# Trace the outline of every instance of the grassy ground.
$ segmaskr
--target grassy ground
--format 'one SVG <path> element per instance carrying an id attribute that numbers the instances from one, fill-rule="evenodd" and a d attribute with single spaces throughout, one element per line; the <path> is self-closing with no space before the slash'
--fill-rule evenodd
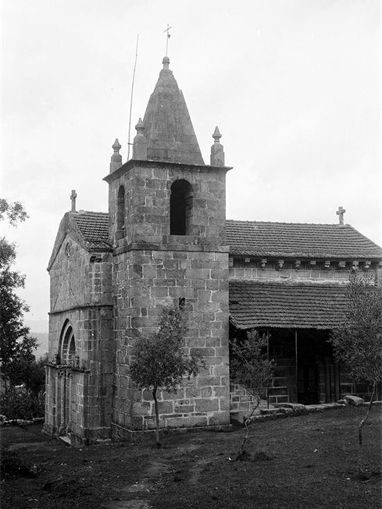
<path id="1" fill-rule="evenodd" d="M 381 477 L 380 473 L 382 408 L 372 409 L 371 423 L 364 428 L 364 459 L 368 474 L 360 478 L 357 474 L 357 425 L 366 408 L 348 408 L 332 410 L 321 413 L 254 424 L 251 428 L 251 439 L 246 448 L 250 455 L 249 461 L 234 461 L 243 433 L 242 429 L 225 432 L 170 433 L 163 436 L 164 447 L 159 450 L 153 447 L 153 436 L 146 436 L 135 443 L 100 445 L 79 449 L 69 447 L 58 441 L 47 439 L 36 425 L 25 429 L 11 427 L 2 429 L 3 461 L 6 465 L 5 477 L 2 481 L 2 509 L 60 508 L 157 509 L 180 508 L 344 508 L 349 509 L 376 508 L 381 506 Z"/>

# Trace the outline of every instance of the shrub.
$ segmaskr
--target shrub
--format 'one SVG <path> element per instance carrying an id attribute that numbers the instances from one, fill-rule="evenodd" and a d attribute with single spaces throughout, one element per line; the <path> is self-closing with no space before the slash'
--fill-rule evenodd
<path id="1" fill-rule="evenodd" d="M 42 417 L 44 414 L 44 393 L 41 391 L 40 393 L 36 394 L 24 387 L 9 387 L 0 397 L 0 403 L 1 413 L 5 415 L 9 419 L 22 419 L 29 420 L 36 417 Z"/>

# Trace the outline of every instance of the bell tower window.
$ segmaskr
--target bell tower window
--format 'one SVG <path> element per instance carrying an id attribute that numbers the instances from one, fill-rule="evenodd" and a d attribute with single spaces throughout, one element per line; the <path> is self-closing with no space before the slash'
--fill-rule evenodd
<path id="1" fill-rule="evenodd" d="M 171 187 L 170 208 L 170 235 L 189 235 L 191 226 L 192 208 L 193 204 L 192 187 L 186 180 L 181 179 L 174 182 Z"/>
<path id="2" fill-rule="evenodd" d="M 117 238 L 121 238 L 124 234 L 125 226 L 125 190 L 124 186 L 121 185 L 118 190 L 117 205 Z"/>

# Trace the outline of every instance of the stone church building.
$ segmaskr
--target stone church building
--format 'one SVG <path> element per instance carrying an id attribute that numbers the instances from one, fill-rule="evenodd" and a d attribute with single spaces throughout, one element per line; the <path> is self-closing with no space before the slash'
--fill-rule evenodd
<path id="1" fill-rule="evenodd" d="M 270 332 L 268 354 L 278 362 L 267 396 L 270 403 L 291 402 L 314 403 L 336 401 L 343 392 L 355 391 L 352 383 L 335 362 L 327 339 L 331 330 L 342 321 L 345 303 L 344 294 L 350 271 L 356 269 L 369 272 L 377 279 L 382 262 L 382 249 L 351 227 L 343 223 L 343 208 L 338 209 L 339 224 L 298 224 L 226 220 L 225 177 L 230 168 L 225 165 L 219 130 L 215 129 L 209 164 L 204 163 L 184 98 L 169 67 L 169 59 L 165 57 L 158 81 L 148 103 L 144 118 L 137 123 L 132 158 L 123 164 L 118 140 L 114 142 L 109 174 L 104 179 L 109 187 L 109 213 L 76 211 L 74 192 L 71 211 L 66 213 L 61 221 L 48 268 L 51 280 L 49 342 L 49 362 L 47 366 L 45 430 L 55 435 L 65 435 L 86 443 L 105 438 L 127 438 L 132 431 L 150 429 L 155 424 L 151 393 L 134 388 L 129 377 L 129 365 L 132 346 L 139 338 L 155 331 L 162 308 L 173 304 L 187 307 L 189 319 L 184 351 L 201 353 L 207 364 L 196 378 L 185 381 L 175 394 L 161 392 L 159 399 L 161 424 L 165 427 L 204 427 L 230 424 L 230 414 L 248 409 L 249 399 L 244 389 L 230 382 L 229 361 L 229 337 L 240 337 L 252 329 Z"/>

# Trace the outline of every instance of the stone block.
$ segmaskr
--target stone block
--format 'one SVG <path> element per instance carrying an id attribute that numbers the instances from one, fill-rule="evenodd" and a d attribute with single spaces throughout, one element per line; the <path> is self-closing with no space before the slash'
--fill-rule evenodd
<path id="1" fill-rule="evenodd" d="M 215 412 L 219 410 L 219 400 L 217 399 L 195 399 L 195 410 L 198 412 Z"/>
<path id="2" fill-rule="evenodd" d="M 195 387 L 189 387 L 185 388 L 185 396 L 188 398 L 196 398 L 200 397 L 201 393 L 201 389 L 199 389 Z"/>
<path id="3" fill-rule="evenodd" d="M 166 426 L 171 427 L 203 427 L 207 426 L 207 416 L 201 416 L 192 415 L 188 416 L 172 418 L 166 418 Z"/>
<path id="4" fill-rule="evenodd" d="M 202 387 L 200 393 L 202 398 L 208 398 L 212 397 L 212 387 Z"/>
<path id="5" fill-rule="evenodd" d="M 148 402 L 135 402 L 137 403 L 133 403 L 133 406 L 132 411 L 134 416 L 141 416 L 150 414 L 151 406 L 152 405 Z"/>
<path id="6" fill-rule="evenodd" d="M 220 377 L 208 376 L 199 376 L 197 379 L 197 386 L 200 387 L 213 386 L 217 386 L 221 385 L 221 382 Z"/>
<path id="7" fill-rule="evenodd" d="M 158 404 L 158 412 L 161 414 L 172 414 L 174 411 L 174 402 L 172 401 L 159 401 Z"/>
<path id="8" fill-rule="evenodd" d="M 216 413 L 212 416 L 208 418 L 208 424 L 209 426 L 228 425 L 230 424 L 230 416 L 228 411 L 223 411 L 225 412 L 218 412 Z"/>
<path id="9" fill-rule="evenodd" d="M 356 406 L 360 406 L 364 403 L 364 399 L 354 395 L 348 394 L 343 397 L 343 399 L 350 405 Z"/>
<path id="10" fill-rule="evenodd" d="M 184 414 L 191 413 L 195 411 L 195 409 L 194 405 L 176 405 L 175 403 L 174 412 L 177 413 Z"/>

